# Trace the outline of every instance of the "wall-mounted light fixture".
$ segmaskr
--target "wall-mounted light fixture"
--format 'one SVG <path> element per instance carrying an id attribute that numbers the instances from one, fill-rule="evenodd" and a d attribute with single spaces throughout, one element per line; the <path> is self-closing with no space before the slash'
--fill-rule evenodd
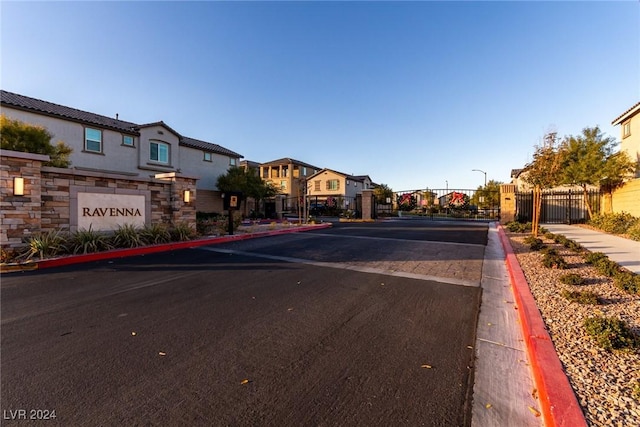
<path id="1" fill-rule="evenodd" d="M 186 189 L 188 190 L 184 190 L 183 198 L 185 203 L 189 203 L 191 198 L 191 194 L 190 190 Z"/>
<path id="2" fill-rule="evenodd" d="M 24 194 L 24 178 L 20 177 L 14 177 L 14 183 L 13 194 L 16 196 L 23 196 Z"/>

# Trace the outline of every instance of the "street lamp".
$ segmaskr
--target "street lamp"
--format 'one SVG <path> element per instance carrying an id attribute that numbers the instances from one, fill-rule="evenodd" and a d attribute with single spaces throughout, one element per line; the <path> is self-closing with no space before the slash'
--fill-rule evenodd
<path id="1" fill-rule="evenodd" d="M 487 173 L 484 171 L 478 169 L 474 169 L 471 171 L 476 171 L 480 172 L 484 174 L 484 186 L 486 189 L 487 181 Z"/>

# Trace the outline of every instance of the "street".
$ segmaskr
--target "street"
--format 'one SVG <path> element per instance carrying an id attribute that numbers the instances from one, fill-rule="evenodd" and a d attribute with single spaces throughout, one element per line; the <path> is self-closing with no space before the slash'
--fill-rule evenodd
<path id="1" fill-rule="evenodd" d="M 263 238 L 40 271 L 3 275 L 1 285 L 1 400 L 3 425 L 20 425 L 31 416 L 42 418 L 56 412 L 46 425 L 230 425 L 239 426 L 362 425 L 459 426 L 470 425 L 475 333 L 481 294 L 479 285 L 487 233 L 487 224 L 403 220 L 364 224 L 336 224 L 330 229 Z"/>

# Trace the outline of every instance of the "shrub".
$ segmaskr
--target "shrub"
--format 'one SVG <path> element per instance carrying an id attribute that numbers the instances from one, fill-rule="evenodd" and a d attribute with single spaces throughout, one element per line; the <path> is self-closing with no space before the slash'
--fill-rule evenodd
<path id="1" fill-rule="evenodd" d="M 638 380 L 636 380 L 632 386 L 632 398 L 633 396 L 636 400 L 640 401 L 640 379 Z"/>
<path id="2" fill-rule="evenodd" d="M 194 236 L 194 232 L 192 228 L 186 223 L 180 223 L 175 225 L 169 230 L 172 241 L 186 241 L 190 240 Z"/>
<path id="3" fill-rule="evenodd" d="M 544 237 L 550 240 L 554 240 L 555 238 L 555 234 L 550 232 L 548 232 L 544 234 Z"/>
<path id="4" fill-rule="evenodd" d="M 608 277 L 612 277 L 616 275 L 620 270 L 618 264 L 606 258 L 599 261 L 594 265 L 598 272 Z"/>
<path id="5" fill-rule="evenodd" d="M 511 221 L 504 226 L 511 232 L 523 233 L 529 231 L 531 231 L 532 227 L 532 226 L 531 222 L 524 223 L 516 221 Z"/>
<path id="6" fill-rule="evenodd" d="M 585 281 L 583 277 L 578 274 L 574 273 L 567 273 L 569 274 L 565 274 L 559 278 L 560 282 L 567 285 L 583 285 Z"/>
<path id="7" fill-rule="evenodd" d="M 580 244 L 572 240 L 569 240 L 567 244 L 564 246 L 575 252 L 581 252 L 583 248 L 582 247 Z"/>
<path id="8" fill-rule="evenodd" d="M 628 325 L 623 321 L 615 318 L 597 317 L 591 317 L 584 320 L 584 326 L 587 334 L 594 338 L 599 346 L 608 351 L 612 350 L 630 348 L 638 346 L 638 337 L 634 335 Z"/>
<path id="9" fill-rule="evenodd" d="M 577 291 L 563 290 L 561 295 L 566 299 L 572 302 L 576 302 L 582 304 L 595 305 L 600 303 L 597 294 L 589 291 Z"/>
<path id="10" fill-rule="evenodd" d="M 635 224 L 628 228 L 626 233 L 631 239 L 636 241 L 640 241 L 640 221 L 639 221 L 635 223 Z"/>
<path id="11" fill-rule="evenodd" d="M 530 249 L 536 251 L 540 250 L 545 247 L 545 246 L 542 240 L 533 236 L 528 236 L 528 237 L 524 239 L 524 243 L 529 245 Z"/>
<path id="12" fill-rule="evenodd" d="M 119 248 L 133 248 L 144 245 L 144 243 L 140 234 L 141 230 L 137 227 L 132 224 L 126 224 L 118 227 L 118 228 L 114 233 L 112 237 L 112 243 L 114 247 Z"/>
<path id="13" fill-rule="evenodd" d="M 625 212 L 619 213 L 611 213 L 598 215 L 591 220 L 589 224 L 606 232 L 616 234 L 625 234 L 629 228 L 638 223 L 640 219 L 635 217 L 630 214 Z"/>
<path id="14" fill-rule="evenodd" d="M 36 255 L 41 259 L 54 256 L 59 254 L 64 253 L 68 250 L 66 244 L 67 238 L 66 234 L 59 230 L 52 230 L 45 233 L 41 233 L 35 234 L 27 238 L 28 247 L 26 251 L 20 258 L 30 259 Z"/>
<path id="15" fill-rule="evenodd" d="M 603 253 L 599 252 L 588 252 L 584 257 L 585 261 L 589 264 L 594 265 L 603 259 L 608 259 L 607 255 Z"/>
<path id="16" fill-rule="evenodd" d="M 106 234 L 93 230 L 90 225 L 89 229 L 81 229 L 76 232 L 72 233 L 69 243 L 69 249 L 74 254 L 82 253 L 83 254 L 98 252 L 111 249 L 112 247 Z"/>
<path id="17" fill-rule="evenodd" d="M 554 256 L 559 255 L 558 251 L 554 248 L 549 247 L 545 247 L 541 249 L 540 252 L 546 255 L 548 254 L 549 255 Z"/>
<path id="18" fill-rule="evenodd" d="M 640 276 L 631 272 L 627 271 L 619 271 L 614 277 L 614 282 L 615 286 L 624 291 L 629 293 L 636 294 L 640 294 Z"/>
<path id="19" fill-rule="evenodd" d="M 568 265 L 564 259 L 560 255 L 548 253 L 544 255 L 542 262 L 545 267 L 549 268 L 564 269 L 568 268 Z"/>
<path id="20" fill-rule="evenodd" d="M 142 241 L 146 244 L 156 244 L 167 243 L 171 241 L 171 237 L 167 227 L 162 224 L 156 224 L 148 224 L 143 227 L 140 232 L 141 237 Z"/>

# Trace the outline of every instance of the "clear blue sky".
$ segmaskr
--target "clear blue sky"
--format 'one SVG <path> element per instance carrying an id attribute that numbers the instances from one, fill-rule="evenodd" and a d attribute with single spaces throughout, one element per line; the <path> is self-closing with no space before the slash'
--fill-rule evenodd
<path id="1" fill-rule="evenodd" d="M 163 121 L 183 135 L 214 142 L 242 154 L 248 160 L 263 162 L 288 157 L 351 174 L 364 174 L 397 190 L 424 188 L 476 188 L 485 178 L 471 169 L 486 170 L 488 179 L 509 182 L 511 169 L 523 167 L 548 129 L 556 130 L 559 136 L 579 134 L 584 127 L 599 125 L 605 134 L 619 138 L 619 129 L 611 126 L 611 121 L 640 100 L 640 2 L 35 2 L 1 2 L 1 87 L 6 90 L 76 108 L 139 123 Z"/>

